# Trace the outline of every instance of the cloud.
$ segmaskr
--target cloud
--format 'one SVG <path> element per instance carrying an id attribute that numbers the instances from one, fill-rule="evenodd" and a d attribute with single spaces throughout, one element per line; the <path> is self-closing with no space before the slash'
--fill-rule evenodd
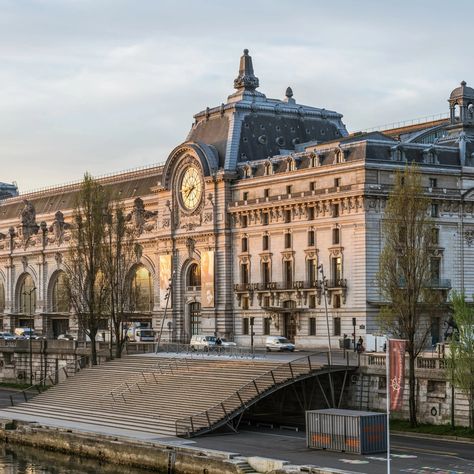
<path id="1" fill-rule="evenodd" d="M 243 0 L 237 4 L 213 0 L 150 1 L 114 0 L 4 0 L 0 0 L 0 156 L 3 163 L 1 181 L 17 180 L 22 190 L 80 178 L 86 169 L 96 174 L 163 161 L 174 147 L 185 139 L 192 121 L 192 115 L 208 106 L 219 105 L 231 92 L 241 50 L 246 47 L 250 49 L 262 91 L 269 97 L 282 97 L 287 86 L 291 84 L 298 102 L 340 111 L 349 129 L 356 130 L 382 124 L 446 111 L 449 92 L 463 79 L 473 82 L 470 58 L 472 3 L 467 1 L 457 2 L 465 14 L 454 21 L 446 21 L 446 5 L 441 1 L 399 2 L 395 5 L 372 1 L 351 2 L 342 0 L 325 3 L 308 0 Z"/>

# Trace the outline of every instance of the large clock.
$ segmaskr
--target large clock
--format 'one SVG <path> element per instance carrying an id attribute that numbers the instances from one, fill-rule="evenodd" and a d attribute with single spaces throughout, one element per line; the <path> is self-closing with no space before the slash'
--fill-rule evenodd
<path id="1" fill-rule="evenodd" d="M 181 178 L 179 191 L 184 208 L 189 211 L 196 209 L 201 201 L 202 191 L 203 193 L 201 176 L 199 170 L 193 166 L 189 166 L 183 173 Z"/>

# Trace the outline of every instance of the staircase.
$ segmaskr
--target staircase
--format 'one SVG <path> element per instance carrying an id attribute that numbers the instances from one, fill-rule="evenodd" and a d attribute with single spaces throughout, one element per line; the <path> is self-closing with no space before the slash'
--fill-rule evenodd
<path id="1" fill-rule="evenodd" d="M 168 436 L 176 436 L 175 422 L 180 417 L 205 410 L 214 404 L 216 400 L 226 398 L 247 382 L 267 371 L 278 364 L 258 361 L 246 360 L 181 359 L 146 356 L 129 356 L 84 370 L 60 384 L 52 387 L 28 402 L 2 410 L 13 418 L 17 415 L 27 415 L 40 418 L 45 425 L 44 418 L 79 423 L 89 424 L 110 429 L 130 430 Z"/>
<path id="2" fill-rule="evenodd" d="M 37 421 L 44 425 L 48 424 L 74 427 L 80 423 L 83 430 L 90 426 L 90 431 L 103 431 L 110 433 L 126 430 L 156 436 L 180 436 L 187 437 L 211 431 L 226 424 L 230 425 L 233 419 L 257 401 L 284 386 L 315 374 L 328 371 L 321 356 L 310 356 L 284 363 L 270 360 L 227 360 L 219 358 L 197 358 L 165 357 L 134 355 L 83 370 L 74 376 L 42 393 L 27 402 L 2 410 L 2 416 Z M 334 365 L 330 370 L 341 370 Z M 343 365 L 342 370 L 348 369 Z"/>

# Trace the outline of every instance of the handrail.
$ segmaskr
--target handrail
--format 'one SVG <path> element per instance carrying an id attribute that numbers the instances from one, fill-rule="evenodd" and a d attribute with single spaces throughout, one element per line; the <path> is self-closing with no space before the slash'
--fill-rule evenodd
<path id="1" fill-rule="evenodd" d="M 230 420 L 230 415 L 237 411 L 246 409 L 249 401 L 259 398 L 268 390 L 272 387 L 278 387 L 291 381 L 295 381 L 305 374 L 311 373 L 325 365 L 324 363 L 317 365 L 311 363 L 311 357 L 320 356 L 327 353 L 327 351 L 321 351 L 287 362 L 281 364 L 256 377 L 239 388 L 234 393 L 210 408 L 199 413 L 178 419 L 175 423 L 175 427 L 177 436 L 189 436 L 203 429 L 211 429 L 213 424 L 217 424 L 224 419 Z M 266 383 L 262 391 L 258 386 L 258 382 L 263 380 L 271 376 L 270 384 Z M 238 405 L 226 410 L 224 408 L 231 400 L 238 401 Z M 291 375 L 285 374 L 283 379 L 277 382 L 278 376 L 282 371 L 289 370 Z M 307 361 L 307 370 L 302 372 L 298 369 L 298 365 Z M 244 392 L 250 388 L 252 393 L 257 392 L 251 397 L 246 396 Z M 199 425 L 199 418 L 204 419 L 205 423 Z M 217 415 L 217 419 L 212 423 L 212 415 Z M 349 354 L 348 352 L 346 362 L 348 366 Z"/>
<path id="2" fill-rule="evenodd" d="M 90 358 L 90 355 L 85 355 L 68 363 L 64 366 L 50 373 L 38 382 L 16 393 L 9 396 L 10 400 L 11 406 L 15 405 L 14 401 L 14 397 L 21 394 L 24 402 L 28 402 L 27 392 L 28 393 L 35 389 L 37 390 L 38 394 L 42 393 L 41 387 L 45 385 L 48 380 L 51 382 L 51 385 L 57 385 L 59 378 L 59 373 L 63 371 L 67 379 L 70 375 L 68 373 L 67 368 L 70 366 L 74 367 L 74 373 L 79 372 L 82 368 L 82 361 Z"/>
<path id="3" fill-rule="evenodd" d="M 150 369 L 141 370 L 132 381 L 126 381 L 115 387 L 100 397 L 100 401 L 110 397 L 111 397 L 114 404 L 121 398 L 124 403 L 127 403 L 125 393 L 132 393 L 132 390 L 135 386 L 141 393 L 140 381 L 143 376 L 145 383 L 149 383 L 144 374 L 151 374 L 156 384 L 158 383 L 155 374 L 163 375 L 164 371 L 168 368 L 173 375 L 173 366 L 177 370 L 182 367 L 189 371 L 188 358 L 183 358 L 181 359 L 176 359 L 168 360 L 166 364 L 161 361 L 157 361 L 155 365 Z M 179 362 L 184 362 L 184 364 L 179 365 Z"/>

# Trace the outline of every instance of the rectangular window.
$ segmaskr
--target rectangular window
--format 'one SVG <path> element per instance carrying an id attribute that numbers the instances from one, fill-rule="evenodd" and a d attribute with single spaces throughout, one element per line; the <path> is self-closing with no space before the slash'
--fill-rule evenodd
<path id="1" fill-rule="evenodd" d="M 246 192 L 243 192 L 242 197 L 244 201 L 247 201 L 248 199 L 248 194 L 250 193 Z"/>
<path id="2" fill-rule="evenodd" d="M 249 335 L 249 318 L 243 318 L 243 335 Z"/>
<path id="3" fill-rule="evenodd" d="M 432 245 L 439 245 L 439 229 L 437 228 L 433 228 L 432 231 L 431 237 L 431 241 Z"/>
<path id="4" fill-rule="evenodd" d="M 249 268 L 247 263 L 242 263 L 241 266 L 241 283 L 244 284 L 248 284 L 249 282 L 249 272 L 248 268 Z"/>
<path id="5" fill-rule="evenodd" d="M 333 295 L 333 308 L 335 308 L 336 309 L 341 307 L 341 300 L 340 295 Z"/>
<path id="6" fill-rule="evenodd" d="M 333 204 L 332 209 L 332 217 L 339 217 L 340 213 L 339 212 L 339 204 Z"/>
<path id="7" fill-rule="evenodd" d="M 269 214 L 268 212 L 264 212 L 262 215 L 262 225 L 268 225 L 269 223 Z"/>
<path id="8" fill-rule="evenodd" d="M 308 233 L 308 246 L 314 246 L 315 244 L 315 231 L 313 230 L 309 230 Z"/>
<path id="9" fill-rule="evenodd" d="M 309 183 L 309 187 L 310 191 L 314 191 L 316 188 L 316 182 L 313 181 Z"/>
<path id="10" fill-rule="evenodd" d="M 440 278 L 441 260 L 438 258 L 431 258 L 430 261 L 430 276 L 433 284 L 435 284 L 435 285 L 439 282 Z"/>
<path id="11" fill-rule="evenodd" d="M 271 322 L 271 318 L 269 317 L 265 317 L 263 320 L 263 334 L 266 335 L 270 335 Z"/>
<path id="12" fill-rule="evenodd" d="M 264 198 L 268 198 L 270 195 L 270 190 L 269 188 L 265 188 L 264 191 Z"/>
<path id="13" fill-rule="evenodd" d="M 248 310 L 249 308 L 249 298 L 245 296 L 243 297 L 242 298 L 242 309 L 244 310 Z"/>
<path id="14" fill-rule="evenodd" d="M 286 194 L 290 195 L 291 193 L 292 195 L 293 186 L 291 185 L 287 185 L 286 188 Z"/>
<path id="15" fill-rule="evenodd" d="M 341 318 L 339 317 L 334 317 L 333 320 L 334 336 L 340 336 L 341 334 Z"/>
<path id="16" fill-rule="evenodd" d="M 242 217 L 241 215 L 241 226 L 242 228 L 246 228 L 248 225 L 248 219 L 247 215 L 243 215 Z"/>
<path id="17" fill-rule="evenodd" d="M 291 233 L 287 232 L 286 234 L 285 232 L 285 240 L 284 238 L 285 248 L 287 249 L 291 248 Z"/>
<path id="18" fill-rule="evenodd" d="M 312 317 L 310 318 L 309 319 L 309 335 L 311 336 L 315 336 L 316 334 L 316 318 Z"/>
<path id="19" fill-rule="evenodd" d="M 332 241 L 333 245 L 337 245 L 340 244 L 340 229 L 338 228 L 333 228 L 332 233 Z"/>
<path id="20" fill-rule="evenodd" d="M 431 206 L 431 217 L 435 218 L 439 217 L 439 208 L 438 204 L 434 203 L 432 203 Z"/>
<path id="21" fill-rule="evenodd" d="M 341 185 L 341 178 L 339 177 L 337 178 L 335 178 L 334 181 L 334 187 L 340 187 Z"/>
<path id="22" fill-rule="evenodd" d="M 432 188 L 436 188 L 437 186 L 437 179 L 435 178 L 429 178 L 429 187 Z"/>
<path id="23" fill-rule="evenodd" d="M 242 252 L 248 252 L 248 239 L 247 237 L 243 237 L 241 241 Z"/>
<path id="24" fill-rule="evenodd" d="M 317 264 L 316 259 L 308 259 L 307 262 L 307 280 L 309 284 L 309 285 L 313 286 L 317 278 Z"/>
<path id="25" fill-rule="evenodd" d="M 331 269 L 332 277 L 334 281 L 334 284 L 337 285 L 338 281 L 342 279 L 342 258 L 340 257 L 333 257 L 331 260 Z"/>
<path id="26" fill-rule="evenodd" d="M 271 278 L 270 273 L 270 263 L 268 262 L 262 262 L 262 283 L 269 283 Z"/>
<path id="27" fill-rule="evenodd" d="M 268 235 L 264 235 L 262 238 L 262 250 L 267 251 L 269 248 L 269 237 Z"/>
<path id="28" fill-rule="evenodd" d="M 287 288 L 291 287 L 293 283 L 293 270 L 292 261 L 284 261 L 284 277 Z"/>
<path id="29" fill-rule="evenodd" d="M 263 299 L 263 307 L 268 308 L 270 307 L 270 298 L 269 296 L 265 296 Z"/>
<path id="30" fill-rule="evenodd" d="M 309 308 L 314 309 L 316 308 L 316 296 L 314 295 L 310 295 L 308 304 Z"/>
<path id="31" fill-rule="evenodd" d="M 284 222 L 286 223 L 290 223 L 291 221 L 291 210 L 285 210 L 284 213 Z"/>
<path id="32" fill-rule="evenodd" d="M 315 212 L 314 207 L 308 207 L 307 212 L 308 220 L 314 220 L 315 216 Z"/>

